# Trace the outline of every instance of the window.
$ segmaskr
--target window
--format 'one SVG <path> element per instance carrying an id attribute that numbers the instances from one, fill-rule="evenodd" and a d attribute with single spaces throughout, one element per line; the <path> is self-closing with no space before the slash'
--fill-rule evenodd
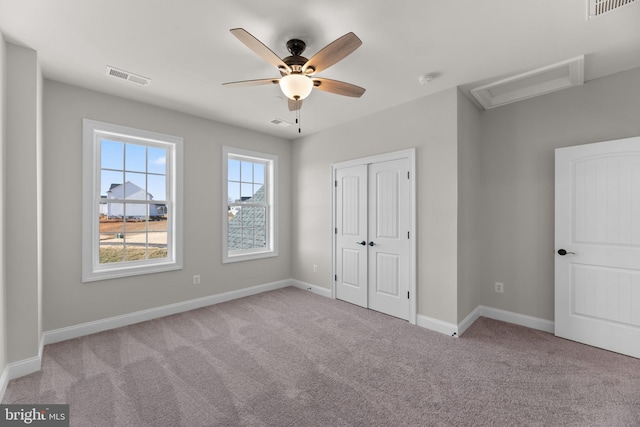
<path id="1" fill-rule="evenodd" d="M 83 282 L 179 269 L 182 268 L 181 241 L 182 138 L 85 119 L 83 123 Z"/>
<path id="2" fill-rule="evenodd" d="M 276 208 L 275 204 L 276 196 L 277 156 L 227 147 L 223 147 L 223 237 L 223 263 L 277 256 L 277 243 L 275 225 Z"/>

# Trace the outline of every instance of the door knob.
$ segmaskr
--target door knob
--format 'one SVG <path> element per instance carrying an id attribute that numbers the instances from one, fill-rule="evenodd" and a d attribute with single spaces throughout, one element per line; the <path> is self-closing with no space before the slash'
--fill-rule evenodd
<path id="1" fill-rule="evenodd" d="M 358 242 L 355 243 L 363 246 L 366 246 L 366 241 L 362 240 L 364 241 Z"/>
<path id="2" fill-rule="evenodd" d="M 369 244 L 369 246 L 373 247 L 375 244 L 373 241 L 370 241 Z"/>
<path id="3" fill-rule="evenodd" d="M 564 249 L 559 249 L 557 252 L 559 255 L 564 256 L 568 254 L 576 255 L 575 254 L 574 252 L 569 252 Z"/>

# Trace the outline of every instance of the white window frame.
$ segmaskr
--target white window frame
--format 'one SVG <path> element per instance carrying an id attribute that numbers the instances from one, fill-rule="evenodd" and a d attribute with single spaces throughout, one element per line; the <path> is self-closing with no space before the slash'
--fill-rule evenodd
<path id="1" fill-rule="evenodd" d="M 222 263 L 228 263 L 274 257 L 278 255 L 277 210 L 277 187 L 278 165 L 278 156 L 249 150 L 223 146 L 222 165 L 222 256 Z M 230 158 L 251 161 L 266 162 L 265 175 L 265 180 L 267 203 L 267 247 L 265 248 L 230 252 L 228 246 L 229 221 L 228 216 L 228 162 Z"/>
<path id="2" fill-rule="evenodd" d="M 182 167 L 183 151 L 183 138 L 89 119 L 83 119 L 83 238 L 82 282 L 87 282 L 183 269 L 182 233 L 183 175 Z M 170 217 L 167 233 L 167 257 L 158 259 L 99 264 L 99 212 L 101 164 L 100 140 L 106 137 L 118 141 L 167 148 L 168 155 L 166 164 L 167 182 L 167 206 Z"/>

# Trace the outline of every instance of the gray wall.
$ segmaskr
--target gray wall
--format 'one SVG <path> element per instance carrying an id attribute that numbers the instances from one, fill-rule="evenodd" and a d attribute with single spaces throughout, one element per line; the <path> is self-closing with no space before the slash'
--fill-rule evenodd
<path id="1" fill-rule="evenodd" d="M 6 159 L 11 159 L 5 163 L 6 175 L 11 181 L 5 185 L 5 211 L 7 227 L 5 239 L 7 330 L 7 361 L 12 362 L 32 357 L 38 354 L 41 331 L 40 294 L 42 286 L 41 263 L 41 202 L 39 198 L 41 186 L 41 134 L 40 130 L 41 106 L 41 78 L 36 51 L 7 43 L 6 131 Z"/>
<path id="2" fill-rule="evenodd" d="M 604 141 L 640 135 L 640 68 L 587 82 L 584 85 L 483 112 L 481 116 L 480 185 L 479 226 L 481 246 L 478 251 L 478 285 L 481 289 L 481 304 L 549 320 L 554 320 L 554 148 Z M 492 288 L 495 281 L 504 282 L 504 294 L 496 294 Z"/>
<path id="3" fill-rule="evenodd" d="M 331 163 L 416 147 L 417 170 L 417 204 L 418 254 L 417 265 L 418 287 L 418 314 L 457 323 L 457 182 L 458 178 L 457 107 L 457 88 L 452 88 L 418 100 L 353 122 L 293 141 L 292 173 L 295 178 L 292 189 L 293 199 L 292 265 L 293 278 L 329 289 L 332 285 L 331 266 L 332 219 L 331 214 Z M 313 264 L 318 264 L 318 273 L 313 272 Z"/>
<path id="4" fill-rule="evenodd" d="M 5 243 L 5 178 L 6 138 L 5 134 L 6 124 L 5 114 L 6 114 L 6 45 L 2 34 L 0 31 L 0 370 L 4 370 L 7 363 L 7 329 L 6 296 Z"/>
<path id="5" fill-rule="evenodd" d="M 256 285 L 290 278 L 291 168 L 290 141 L 264 135 L 215 122 L 51 81 L 45 79 L 44 92 L 44 204 L 46 208 L 44 220 L 44 330 L 50 330 Z M 81 284 L 81 222 L 82 118 L 87 118 L 184 137 L 184 270 Z M 221 253 L 222 189 L 221 166 L 223 145 L 231 146 L 279 155 L 279 257 L 223 265 Z M 191 277 L 196 274 L 201 275 L 201 285 L 193 285 Z"/>

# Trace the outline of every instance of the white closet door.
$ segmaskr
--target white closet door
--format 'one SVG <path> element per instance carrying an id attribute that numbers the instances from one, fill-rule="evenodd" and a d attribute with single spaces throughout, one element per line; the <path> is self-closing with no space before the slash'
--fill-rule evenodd
<path id="1" fill-rule="evenodd" d="M 368 254 L 367 237 L 367 192 L 368 170 L 367 164 L 338 169 L 336 175 L 336 294 L 336 298 L 367 308 L 367 258 Z"/>
<path id="2" fill-rule="evenodd" d="M 556 150 L 556 214 L 555 311 L 555 334 L 561 337 L 640 358 L 640 137 L 565 148 Z"/>
<path id="3" fill-rule="evenodd" d="M 409 158 L 394 160 L 341 168 L 336 170 L 336 261 L 336 298 L 407 320 L 410 315 L 410 239 L 411 205 L 409 167 Z"/>
<path id="4" fill-rule="evenodd" d="M 409 286 L 410 226 L 410 183 L 408 173 L 408 159 L 402 159 L 372 164 L 369 168 L 369 230 L 368 234 L 369 242 L 369 280 L 368 284 L 369 308 L 407 320 L 409 319 Z"/>

